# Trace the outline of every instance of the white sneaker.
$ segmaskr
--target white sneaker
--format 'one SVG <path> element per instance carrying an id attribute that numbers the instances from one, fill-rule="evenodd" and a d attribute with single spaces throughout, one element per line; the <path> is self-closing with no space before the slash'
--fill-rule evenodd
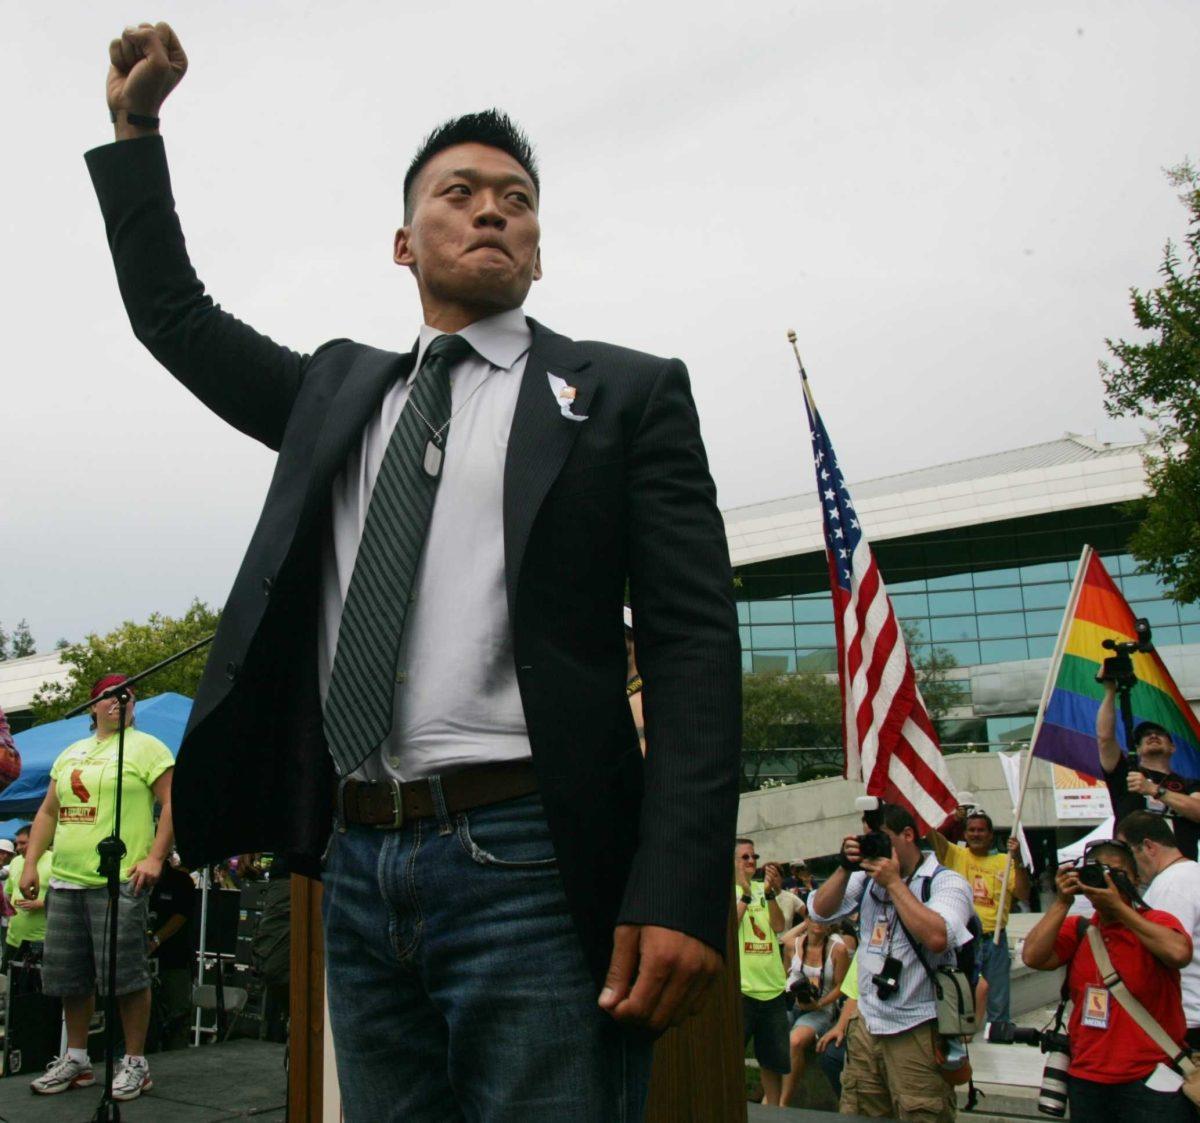
<path id="1" fill-rule="evenodd" d="M 95 1081 L 91 1062 L 79 1062 L 66 1055 L 52 1059 L 48 1065 L 44 1074 L 33 1081 L 30 1086 L 33 1093 L 43 1095 L 55 1094 L 71 1089 L 91 1086 Z"/>
<path id="2" fill-rule="evenodd" d="M 139 1062 L 124 1062 L 113 1078 L 112 1096 L 114 1100 L 125 1101 L 137 1098 L 142 1092 L 150 1090 L 153 1086 L 149 1074 L 147 1061 L 143 1060 Z"/>

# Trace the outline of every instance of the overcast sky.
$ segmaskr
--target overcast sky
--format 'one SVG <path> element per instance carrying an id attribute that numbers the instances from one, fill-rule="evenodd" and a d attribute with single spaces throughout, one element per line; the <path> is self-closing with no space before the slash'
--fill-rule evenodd
<path id="1" fill-rule="evenodd" d="M 1200 3 L 960 2 L 542 3 L 190 2 L 137 10 L 103 0 L 42 5 L 0 2 L 9 48 L 0 75 L 5 124 L 0 292 L 4 336 L 0 623 L 27 617 L 41 648 L 156 611 L 179 614 L 194 596 L 222 603 L 261 505 L 274 457 L 211 416 L 144 353 L 127 329 L 82 151 L 111 139 L 103 93 L 108 43 L 130 19 L 168 19 L 190 56 L 190 70 L 163 110 L 175 192 L 195 265 L 217 302 L 278 340 L 305 351 L 336 335 L 407 350 L 421 321 L 412 279 L 389 260 L 405 167 L 420 137 L 446 116 L 494 104 L 508 109 L 529 131 L 541 157 L 544 278 L 529 295 L 527 312 L 571 337 L 604 339 L 687 361 L 723 508 L 812 489 L 800 389 L 784 332 L 793 327 L 849 482 L 1053 438 L 1068 430 L 1129 438 L 1137 429 L 1105 421 L 1097 366 L 1106 336 L 1129 335 L 1128 286 L 1153 284 L 1163 242 L 1184 232 L 1184 214 L 1161 169 L 1198 154 Z"/>

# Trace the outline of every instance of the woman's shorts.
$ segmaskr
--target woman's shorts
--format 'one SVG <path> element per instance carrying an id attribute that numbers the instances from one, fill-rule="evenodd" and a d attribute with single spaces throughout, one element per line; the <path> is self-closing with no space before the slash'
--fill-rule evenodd
<path id="1" fill-rule="evenodd" d="M 801 1025 L 813 1029 L 818 1038 L 833 1028 L 836 1018 L 836 1003 L 822 1008 L 799 1013 L 792 1022 L 792 1030 Z"/>
<path id="2" fill-rule="evenodd" d="M 107 888 L 65 889 L 50 887 L 46 897 L 46 917 L 47 925 L 42 968 L 43 993 L 56 997 L 74 997 L 90 995 L 98 988 L 101 995 L 107 994 L 108 974 L 109 898 Z M 116 996 L 131 993 L 150 987 L 147 957 L 148 892 L 134 897 L 130 881 L 121 884 L 118 900 Z"/>

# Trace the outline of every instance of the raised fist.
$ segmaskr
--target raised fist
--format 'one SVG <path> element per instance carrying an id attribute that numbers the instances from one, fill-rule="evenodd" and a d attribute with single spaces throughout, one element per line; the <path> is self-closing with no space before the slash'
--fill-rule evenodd
<path id="1" fill-rule="evenodd" d="M 162 103 L 182 78 L 187 68 L 187 58 L 177 37 L 168 24 L 161 22 L 154 25 L 143 23 L 135 28 L 126 28 L 121 37 L 110 43 L 110 66 L 107 78 L 107 102 L 111 111 L 124 111 L 147 116 L 158 116 Z"/>

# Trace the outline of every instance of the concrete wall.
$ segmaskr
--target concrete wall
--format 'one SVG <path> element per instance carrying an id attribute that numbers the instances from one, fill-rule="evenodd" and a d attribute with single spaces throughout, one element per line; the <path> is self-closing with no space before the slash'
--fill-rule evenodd
<path id="1" fill-rule="evenodd" d="M 862 783 L 836 778 L 747 793 L 741 796 L 738 819 L 738 834 L 751 837 L 762 856 L 782 860 L 816 857 L 836 853 L 846 835 L 859 833 L 862 825 L 853 800 L 866 792 Z M 948 756 L 946 760 L 955 790 L 973 792 L 977 804 L 988 812 L 998 827 L 1012 825 L 1012 800 L 1005 783 L 997 754 L 975 753 Z M 1022 817 L 1026 827 L 1096 826 L 1101 820 L 1073 820 L 1061 824 L 1055 813 L 1050 767 L 1045 761 L 1034 759 Z"/>

